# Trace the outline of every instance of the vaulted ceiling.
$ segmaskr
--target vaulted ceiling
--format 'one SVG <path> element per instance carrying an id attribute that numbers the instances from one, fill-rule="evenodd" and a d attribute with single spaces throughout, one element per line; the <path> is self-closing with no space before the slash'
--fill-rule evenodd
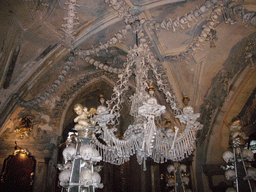
<path id="1" fill-rule="evenodd" d="M 90 107 L 97 107 L 97 94 L 102 93 L 109 99 L 114 85 L 117 79 L 117 73 L 122 69 L 128 50 L 136 44 L 136 35 L 134 30 L 136 25 L 143 28 L 144 36 L 152 51 L 161 66 L 162 77 L 168 81 L 178 103 L 182 107 L 182 97 L 187 94 L 190 98 L 190 105 L 194 107 L 195 111 L 201 113 L 201 121 L 204 125 L 204 129 L 198 133 L 198 149 L 196 153 L 202 159 L 197 159 L 200 164 L 210 164 L 221 163 L 221 153 L 226 150 L 228 146 L 229 130 L 227 125 L 240 113 L 256 86 L 255 54 L 256 50 L 256 36 L 255 15 L 249 15 L 251 20 L 244 23 L 238 12 L 232 11 L 240 4 L 246 9 L 246 13 L 256 13 L 256 2 L 252 0 L 237 0 L 233 8 L 230 1 L 213 1 L 195 0 L 191 1 L 177 0 L 123 0 L 121 7 L 128 7 L 131 21 L 125 21 L 125 14 L 114 0 L 77 0 L 76 14 L 77 20 L 73 28 L 76 32 L 70 40 L 65 32 L 67 20 L 63 19 L 68 15 L 66 0 L 5 0 L 0 2 L 0 78 L 0 106 L 1 122 L 0 134 L 6 134 L 6 130 L 15 128 L 19 118 L 26 113 L 33 114 L 37 113 L 40 117 L 33 117 L 38 120 L 45 116 L 50 118 L 44 130 L 50 135 L 59 136 L 71 129 L 74 115 L 72 108 L 75 103 L 81 103 Z M 224 17 L 229 15 L 235 22 L 228 22 Z M 165 100 L 159 92 L 158 97 L 160 101 Z M 215 9 L 209 2 L 217 3 Z M 130 81 L 131 91 L 134 83 Z"/>

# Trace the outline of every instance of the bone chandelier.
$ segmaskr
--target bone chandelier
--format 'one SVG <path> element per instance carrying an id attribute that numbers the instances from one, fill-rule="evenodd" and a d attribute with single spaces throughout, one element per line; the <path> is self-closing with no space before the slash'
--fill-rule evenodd
<path id="1" fill-rule="evenodd" d="M 97 115 L 92 115 L 94 112 L 88 112 L 85 107 L 86 117 L 90 117 L 86 121 L 75 119 L 78 123 L 75 127 L 80 137 L 91 137 L 91 142 L 99 151 L 103 161 L 118 165 L 123 163 L 129 161 L 130 156 L 136 154 L 138 163 L 141 164 L 144 162 L 144 171 L 146 168 L 145 162 L 148 157 L 153 159 L 156 163 L 163 163 L 168 160 L 179 161 L 189 156 L 195 148 L 196 132 L 203 127 L 197 120 L 200 114 L 194 114 L 194 109 L 190 106 L 185 106 L 182 110 L 177 107 L 174 95 L 169 91 L 167 86 L 162 79 L 162 75 L 158 73 L 157 62 L 144 38 L 142 38 L 139 45 L 135 45 L 128 53 L 127 60 L 122 71 L 118 76 L 119 79 L 114 87 L 111 100 L 107 101 L 107 108 L 104 104 L 104 97 L 100 98 L 101 105 L 97 109 Z M 124 100 L 124 96 L 129 87 L 128 82 L 133 75 L 135 76 L 136 91 L 130 98 L 131 104 L 130 115 L 134 118 L 134 123 L 128 126 L 125 132 L 122 140 L 118 139 L 114 133 L 118 128 L 121 106 Z M 166 106 L 159 105 L 154 95 L 154 88 L 150 83 L 154 82 L 149 78 L 151 72 L 159 89 L 166 96 L 166 100 L 170 105 L 172 110 L 174 111 L 175 117 L 180 123 L 167 129 L 160 124 L 156 122 L 166 110 Z M 82 115 L 82 113 L 78 111 L 78 115 Z M 92 133 L 88 135 L 88 131 Z"/>
<path id="2" fill-rule="evenodd" d="M 75 110 L 78 115 L 75 119 L 76 124 L 75 129 L 78 133 L 78 142 L 82 142 L 90 140 L 90 144 L 99 151 L 103 161 L 118 165 L 123 163 L 129 161 L 130 156 L 136 154 L 138 163 L 141 164 L 144 162 L 144 171 L 146 168 L 145 162 L 149 157 L 158 163 L 162 163 L 168 160 L 179 161 L 189 156 L 195 148 L 196 132 L 203 127 L 197 120 L 201 114 L 194 114 L 193 108 L 189 106 L 185 106 L 183 110 L 178 108 L 176 103 L 175 97 L 170 90 L 171 90 L 167 83 L 163 80 L 163 76 L 158 72 L 161 64 L 157 62 L 144 37 L 143 26 L 144 19 L 138 20 L 138 16 L 132 15 L 124 2 L 120 1 L 122 6 L 117 9 L 123 18 L 125 23 L 129 23 L 125 29 L 115 37 L 101 47 L 92 50 L 92 54 L 100 50 L 107 49 L 110 44 L 113 44 L 120 40 L 129 30 L 133 29 L 140 39 L 140 43 L 136 45 L 128 51 L 127 60 L 122 70 L 106 66 L 109 72 L 117 73 L 119 78 L 113 90 L 113 94 L 110 100 L 106 102 L 108 106 L 104 106 L 104 98 L 100 97 L 101 105 L 97 108 L 97 112 L 93 110 L 88 112 L 86 107 L 84 108 L 80 105 L 75 106 Z M 131 105 L 130 114 L 134 119 L 133 124 L 129 125 L 124 134 L 122 139 L 118 139 L 115 134 L 119 124 L 120 113 L 126 92 L 129 88 L 128 82 L 131 78 L 135 78 L 135 93 L 130 97 Z M 166 109 L 164 105 L 159 105 L 154 95 L 154 89 L 152 86 L 153 80 L 150 76 L 154 77 L 154 82 L 158 88 L 165 96 L 167 101 L 174 113 L 173 121 L 170 127 L 166 129 L 161 123 L 157 123 Z M 68 9 L 69 17 L 64 19 L 71 22 L 64 26 L 66 34 L 67 42 L 73 41 L 73 28 L 75 15 L 70 13 L 75 13 L 74 10 L 77 5 L 75 0 L 71 0 L 68 4 Z M 84 59 L 105 70 L 104 65 L 87 57 Z M 91 51 L 85 51 L 76 50 L 76 54 L 83 57 L 88 55 Z M 115 3 L 118 1 L 106 1 L 115 9 Z M 124 8 L 122 12 L 120 8 Z"/>

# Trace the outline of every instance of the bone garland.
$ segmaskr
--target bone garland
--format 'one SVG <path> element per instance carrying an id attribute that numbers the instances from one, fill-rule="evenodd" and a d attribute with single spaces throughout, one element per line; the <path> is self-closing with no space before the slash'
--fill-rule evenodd
<path id="1" fill-rule="evenodd" d="M 122 69 L 113 67 L 106 65 L 105 65 L 99 61 L 96 61 L 90 57 L 86 56 L 88 57 L 83 57 L 82 59 L 86 61 L 88 63 L 94 65 L 97 69 L 101 69 L 108 72 L 116 74 L 118 74 L 122 73 Z"/>
<path id="2" fill-rule="evenodd" d="M 187 49 L 188 50 L 179 54 L 180 55 L 169 57 L 173 60 L 179 60 L 185 57 L 190 54 L 198 48 L 202 42 L 206 41 L 208 36 L 212 29 L 214 30 L 219 21 L 219 18 L 224 15 L 227 11 L 223 13 L 223 8 L 228 7 L 233 13 L 233 15 L 237 14 L 239 17 L 243 17 L 243 23 L 247 23 L 246 27 L 251 20 L 252 25 L 256 25 L 256 17 L 254 13 L 245 13 L 246 11 L 244 7 L 236 5 L 232 2 L 225 6 L 218 6 L 223 1 L 206 1 L 206 3 L 197 8 L 195 11 L 191 11 L 189 14 L 185 14 L 181 19 L 175 20 L 177 22 L 171 22 L 171 18 L 166 24 L 165 20 L 161 22 L 161 25 L 154 21 L 150 21 L 143 19 L 140 21 L 141 25 L 149 25 L 157 30 L 161 27 L 163 29 L 170 29 L 171 23 L 173 23 L 173 27 L 183 25 L 186 17 L 188 22 L 196 21 L 196 18 L 200 16 L 209 10 L 209 8 L 213 8 L 209 18 L 201 33 Z M 94 49 L 84 51 L 83 55 L 87 55 L 94 54 L 103 49 L 107 49 L 111 43 L 117 42 L 117 38 L 113 37 L 110 41 Z M 120 32 L 114 36 L 118 37 L 122 37 Z M 182 24 L 176 24 L 179 20 Z M 127 33 L 123 29 L 121 32 Z M 115 1 L 111 1 L 111 3 L 116 3 Z M 127 27 L 132 28 L 128 24 Z"/>
<path id="3" fill-rule="evenodd" d="M 122 39 L 126 38 L 126 35 L 128 31 L 132 29 L 131 25 L 127 24 L 124 29 L 122 29 L 117 33 L 109 40 L 105 43 L 104 44 L 100 42 L 100 45 L 95 48 L 94 46 L 92 49 L 85 50 L 81 50 L 77 49 L 75 51 L 75 55 L 77 55 L 81 57 L 90 56 L 88 55 L 96 54 L 96 55 L 102 50 L 107 50 L 109 47 L 110 46 L 117 43 L 121 43 Z"/>
<path id="4" fill-rule="evenodd" d="M 74 67 L 74 62 L 75 58 L 72 56 L 70 56 L 68 61 L 67 61 L 62 69 L 60 74 L 59 74 L 57 79 L 56 79 L 51 87 L 40 96 L 36 98 L 31 99 L 33 100 L 26 101 L 20 98 L 17 99 L 19 99 L 18 101 L 21 106 L 28 107 L 32 107 L 39 104 L 47 99 L 56 91 L 58 87 L 65 78 L 67 76 L 68 72 L 71 68 L 73 65 Z"/>
<path id="5" fill-rule="evenodd" d="M 128 161 L 130 156 L 134 154 L 134 152 L 130 150 L 130 149 L 135 138 L 133 136 L 129 138 L 126 140 L 122 141 L 116 138 L 112 130 L 107 128 L 106 123 L 110 120 L 111 116 L 112 115 L 107 113 L 103 112 L 105 113 L 99 113 L 99 115 L 97 117 L 97 122 L 99 122 L 101 126 L 104 130 L 103 129 L 104 133 L 103 139 L 107 144 L 107 146 L 103 145 L 98 141 L 96 137 L 93 136 L 92 140 L 94 144 L 95 144 L 100 148 L 102 148 L 105 153 L 104 152 L 105 159 L 109 162 L 113 163 L 114 160 L 118 158 L 121 158 L 121 161 L 119 162 Z M 116 154 L 116 156 L 112 158 L 112 153 Z"/>
<path id="6" fill-rule="evenodd" d="M 188 13 L 185 13 L 184 16 L 179 17 L 179 16 L 175 19 L 168 18 L 167 20 L 163 20 L 162 22 L 150 21 L 146 21 L 145 24 L 146 25 L 157 30 L 161 29 L 170 30 L 174 32 L 176 32 L 177 29 L 181 29 L 190 28 L 190 22 L 197 22 L 197 18 L 201 17 L 205 17 L 204 16 L 203 14 L 209 12 L 209 9 L 213 8 L 218 3 L 214 3 L 208 0 L 208 2 L 207 0 L 203 6 L 202 4 L 199 8 L 197 5 L 197 8 L 195 10 Z"/>
<path id="7" fill-rule="evenodd" d="M 117 11 L 120 18 L 123 18 L 126 23 L 132 23 L 139 18 L 137 17 L 139 16 L 134 15 L 131 13 L 131 9 L 127 3 L 123 0 L 105 0 L 105 4 L 106 3 L 111 7 Z"/>
<path id="8" fill-rule="evenodd" d="M 109 72 L 118 74 L 121 73 L 121 69 L 116 68 L 105 65 L 103 63 L 94 60 L 89 57 L 85 57 L 95 53 L 96 55 L 102 50 L 106 50 L 106 52 L 110 45 L 115 44 L 119 42 L 120 43 L 122 39 L 126 37 L 126 33 L 133 28 L 129 25 L 126 25 L 126 27 L 118 32 L 118 33 L 114 35 L 115 36 L 105 43 L 104 44 L 100 43 L 100 46 L 97 47 L 89 50 L 80 50 L 76 49 L 75 51 L 75 55 L 77 55 L 81 57 L 86 61 L 98 68 L 102 69 Z"/>
<path id="9" fill-rule="evenodd" d="M 255 26 L 256 26 L 256 13 L 254 12 L 247 12 L 247 11 L 243 6 L 239 5 L 235 2 L 230 2 L 229 4 L 222 6 L 224 5 L 219 5 L 214 7 L 209 17 L 206 25 L 204 25 L 200 35 L 194 39 L 194 43 L 193 43 L 189 46 L 185 52 L 181 52 L 179 55 L 167 57 L 170 59 L 176 61 L 180 60 L 184 58 L 190 54 L 198 48 L 202 42 L 207 41 L 209 40 L 209 36 L 215 28 L 219 22 L 220 18 L 223 17 L 226 23 L 234 24 L 238 22 L 237 21 L 235 17 L 236 15 L 244 20 L 241 22 L 246 24 L 245 27 L 248 27 L 249 23 L 250 23 Z"/>
<path id="10" fill-rule="evenodd" d="M 68 44 L 71 45 L 71 43 L 74 39 L 74 34 L 76 34 L 75 29 L 74 31 L 74 26 L 79 24 L 78 20 L 79 20 L 78 16 L 77 18 L 76 7 L 80 7 L 79 6 L 76 2 L 76 0 L 67 0 L 67 2 L 65 3 L 67 6 L 67 8 L 66 8 L 68 12 L 67 17 L 62 18 L 66 21 L 66 24 L 63 24 L 62 26 L 65 33 L 65 39 Z"/>
<path id="11" fill-rule="evenodd" d="M 149 26 L 157 30 L 160 28 L 164 29 L 169 30 L 173 29 L 178 26 L 182 26 L 186 23 L 188 27 L 190 22 L 197 21 L 196 17 L 197 18 L 201 16 L 205 13 L 212 9 L 206 25 L 204 25 L 200 35 L 194 39 L 194 42 L 188 46 L 186 51 L 182 52 L 179 55 L 167 57 L 170 59 L 175 61 L 183 59 L 192 53 L 199 48 L 199 47 L 204 41 L 208 41 L 209 34 L 213 31 L 219 22 L 221 16 L 229 20 L 229 18 L 224 16 L 228 14 L 226 8 L 233 13 L 231 15 L 238 15 L 238 17 L 243 18 L 243 23 L 246 23 L 246 27 L 251 21 L 251 24 L 256 25 L 256 17 L 255 13 L 246 13 L 246 9 L 241 6 L 236 4 L 236 2 L 231 2 L 227 5 L 221 6 L 222 0 L 216 1 L 209 1 L 209 0 L 195 10 L 181 17 L 178 17 L 176 20 L 172 21 L 172 19 L 167 19 L 170 21 L 166 22 L 165 20 L 159 23 L 155 21 L 151 21 L 143 19 L 140 20 L 140 25 Z M 100 50 L 107 49 L 110 45 L 114 44 L 124 38 L 127 31 L 131 29 L 131 25 L 127 25 L 125 29 L 120 30 L 114 37 L 104 44 L 100 43 L 100 45 L 96 48 L 91 49 L 82 51 L 78 50 L 76 52 L 77 55 L 83 56 L 87 56 L 93 54 L 97 54 Z M 117 1 L 105 1 L 108 3 L 113 4 L 118 3 Z M 233 23 L 231 22 L 225 22 L 228 23 Z"/>
<path id="12" fill-rule="evenodd" d="M 127 25 L 125 29 L 120 30 L 115 36 L 115 37 L 112 38 L 107 42 L 103 44 L 101 43 L 99 44 L 101 45 L 96 48 L 94 48 L 87 50 L 82 51 L 78 50 L 76 52 L 77 55 L 82 56 L 87 56 L 92 54 L 96 54 L 101 50 L 105 49 L 107 52 L 108 47 L 113 44 L 117 44 L 116 43 L 121 41 L 122 38 L 124 38 L 127 32 L 127 31 L 131 29 L 131 26 L 129 25 Z M 150 24 L 152 27 L 151 21 L 150 21 L 143 19 L 140 22 L 141 25 L 146 25 Z M 123 3 L 122 1 L 118 2 L 115 0 L 113 1 L 106 1 L 107 3 L 114 4 Z M 181 18 L 181 21 L 185 20 L 184 19 Z M 132 22 L 129 23 L 133 23 L 135 20 Z M 189 14 L 189 18 L 191 17 Z"/>

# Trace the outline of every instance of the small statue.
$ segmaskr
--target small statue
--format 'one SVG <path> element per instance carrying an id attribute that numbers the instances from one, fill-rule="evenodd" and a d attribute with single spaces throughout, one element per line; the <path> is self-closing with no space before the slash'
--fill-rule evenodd
<path id="1" fill-rule="evenodd" d="M 74 122 L 78 124 L 75 125 L 75 129 L 78 130 L 84 129 L 84 128 L 89 126 L 90 122 L 90 120 L 88 118 L 89 113 L 87 108 L 82 106 L 81 104 L 77 104 L 74 106 L 74 110 L 78 116 L 74 119 Z"/>
<path id="2" fill-rule="evenodd" d="M 245 144 L 245 140 L 249 139 L 248 138 L 244 132 L 243 133 L 242 128 L 241 121 L 239 120 L 237 120 L 233 122 L 230 126 L 230 133 L 233 144 L 233 145 L 237 147 L 237 146 L 241 146 Z"/>
<path id="3" fill-rule="evenodd" d="M 87 108 L 82 106 L 81 104 L 76 104 L 74 107 L 74 111 L 76 112 L 78 116 L 74 119 L 74 122 L 78 123 L 74 126 L 75 130 L 77 130 L 79 135 L 85 137 L 91 137 L 92 132 L 94 124 L 96 123 L 95 118 L 95 114 L 97 114 L 97 110 L 95 108 L 91 108 L 89 112 Z"/>
<path id="4" fill-rule="evenodd" d="M 183 102 L 185 106 L 183 109 L 183 114 L 179 115 L 178 115 L 175 117 L 179 119 L 181 123 L 187 124 L 189 122 L 196 122 L 196 121 L 200 116 L 199 112 L 198 114 L 197 112 L 195 115 L 193 107 L 189 106 L 188 104 L 190 100 L 191 99 L 187 96 L 184 96 L 183 98 Z"/>

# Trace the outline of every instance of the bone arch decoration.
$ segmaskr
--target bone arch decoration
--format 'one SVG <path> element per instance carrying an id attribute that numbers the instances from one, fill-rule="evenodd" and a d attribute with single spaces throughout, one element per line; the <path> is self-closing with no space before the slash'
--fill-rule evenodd
<path id="1" fill-rule="evenodd" d="M 115 75 L 108 73 L 104 71 L 96 71 L 96 72 L 91 74 L 87 74 L 73 84 L 64 92 L 59 100 L 53 109 L 53 117 L 59 119 L 60 119 L 62 115 L 62 111 L 70 100 L 76 96 L 80 91 L 84 89 L 87 84 L 91 82 L 94 82 L 94 80 L 100 77 L 104 77 L 104 76 L 111 81 L 115 82 L 117 79 Z"/>

